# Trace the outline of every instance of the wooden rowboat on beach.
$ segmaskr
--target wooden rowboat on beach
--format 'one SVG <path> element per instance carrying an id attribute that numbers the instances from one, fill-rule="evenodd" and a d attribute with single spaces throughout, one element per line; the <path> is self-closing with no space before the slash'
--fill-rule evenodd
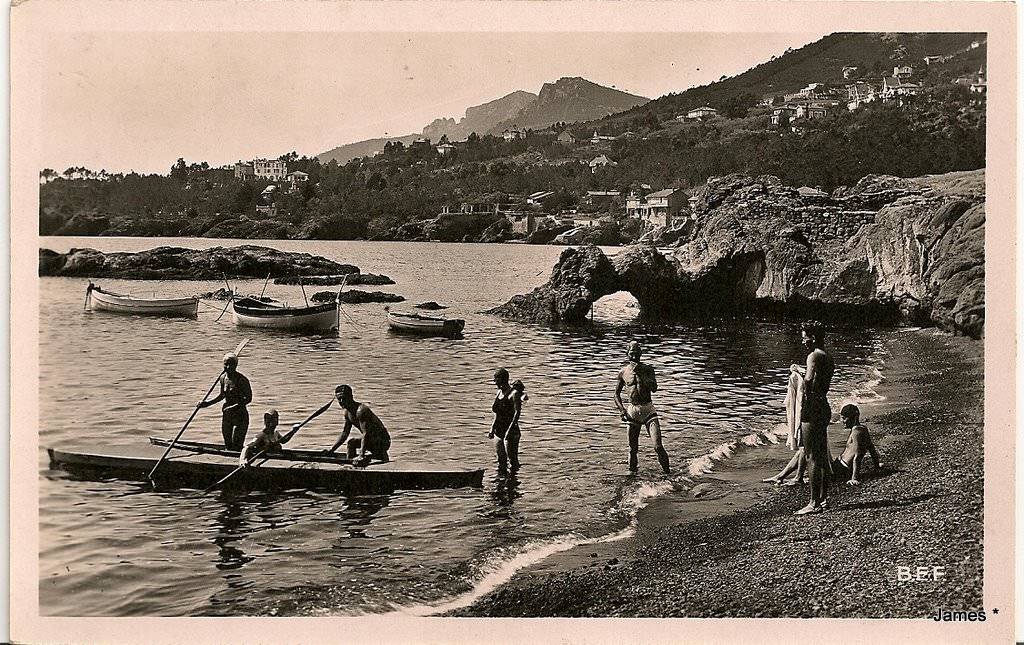
<path id="1" fill-rule="evenodd" d="M 455 337 L 461 334 L 465 325 L 465 321 L 461 319 L 449 319 L 413 313 L 396 312 L 387 309 L 387 316 L 389 327 L 396 332 L 440 336 Z"/>
<path id="2" fill-rule="evenodd" d="M 103 311 L 129 314 L 191 317 L 197 317 L 198 305 L 198 297 L 174 298 L 139 298 L 124 294 L 120 294 L 104 290 L 100 287 L 90 283 L 87 289 L 87 302 L 94 311 Z"/>
<path id="3" fill-rule="evenodd" d="M 258 489 L 290 489 L 329 490 L 360 494 L 386 493 L 403 489 L 440 489 L 482 486 L 484 469 L 453 470 L 426 468 L 397 468 L 393 463 L 373 464 L 362 469 L 346 463 L 320 463 L 280 459 L 272 465 L 254 466 L 240 472 L 223 483 L 225 488 Z M 156 446 L 148 452 L 140 449 L 138 454 L 125 454 L 125 449 L 97 449 L 90 451 L 64 450 L 51 448 L 47 450 L 51 469 L 64 471 L 78 478 L 89 480 L 119 479 L 133 481 L 148 481 L 148 476 L 160 457 Z M 203 489 L 231 475 L 238 467 L 237 451 L 233 457 L 214 454 L 180 454 L 165 460 L 156 477 L 156 484 L 161 487 Z M 288 465 L 278 465 L 282 460 Z"/>
<path id="4" fill-rule="evenodd" d="M 247 297 L 232 302 L 232 312 L 236 325 L 246 327 L 292 330 L 330 330 L 338 327 L 339 307 L 337 302 L 301 307 L 290 307 L 278 301 L 258 299 L 254 297 Z"/>

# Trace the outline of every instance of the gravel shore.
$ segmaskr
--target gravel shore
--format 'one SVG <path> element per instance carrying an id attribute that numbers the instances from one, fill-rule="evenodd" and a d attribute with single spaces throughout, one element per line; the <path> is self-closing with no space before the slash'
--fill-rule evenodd
<path id="1" fill-rule="evenodd" d="M 455 616 L 520 617 L 886 617 L 929 618 L 940 608 L 969 611 L 982 608 L 983 464 L 983 343 L 923 331 L 897 333 L 890 346 L 880 393 L 887 401 L 861 407 L 886 468 L 875 473 L 869 465 L 861 487 L 832 486 L 827 512 L 797 518 L 791 513 L 807 503 L 807 487 L 781 487 L 739 512 L 646 530 L 624 556 L 601 561 L 601 565 L 546 573 L 524 572 L 468 607 L 449 613 Z M 898 580 L 897 567 L 944 566 L 945 577 L 937 581 L 913 582 Z M 833 442 L 845 440 L 845 432 L 834 423 L 829 434 Z"/>

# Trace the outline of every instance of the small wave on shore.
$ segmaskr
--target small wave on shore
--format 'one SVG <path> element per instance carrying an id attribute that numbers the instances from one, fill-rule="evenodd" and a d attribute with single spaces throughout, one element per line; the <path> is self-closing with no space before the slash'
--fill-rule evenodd
<path id="1" fill-rule="evenodd" d="M 622 528 L 600 536 L 588 537 L 574 533 L 528 542 L 522 545 L 509 545 L 489 555 L 478 568 L 477 578 L 470 590 L 451 599 L 440 603 L 393 607 L 393 612 L 411 616 L 424 616 L 437 615 L 468 606 L 506 582 L 522 569 L 532 566 L 554 555 L 581 546 L 619 541 L 634 536 L 637 530 L 637 515 L 652 499 L 677 489 L 677 485 L 672 480 L 650 481 L 630 477 L 622 486 L 609 514 L 624 517 L 628 523 Z M 683 481 L 691 481 L 683 476 Z"/>

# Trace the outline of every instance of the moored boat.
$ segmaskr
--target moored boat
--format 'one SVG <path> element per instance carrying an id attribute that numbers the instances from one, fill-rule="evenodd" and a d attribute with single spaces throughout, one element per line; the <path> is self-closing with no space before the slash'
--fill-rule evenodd
<path id="1" fill-rule="evenodd" d="M 387 315 L 388 323 L 391 329 L 399 332 L 426 335 L 438 335 L 452 337 L 460 335 L 464 329 L 465 321 L 461 319 L 450 319 L 413 313 L 401 312 L 396 312 L 388 310 Z"/>
<path id="2" fill-rule="evenodd" d="M 120 294 L 104 290 L 100 287 L 90 283 L 87 289 L 87 300 L 93 310 L 130 314 L 194 317 L 198 315 L 198 297 L 174 298 L 139 298 L 126 294 Z"/>
<path id="3" fill-rule="evenodd" d="M 483 469 L 450 470 L 425 468 L 407 469 L 395 467 L 393 463 L 371 465 L 363 469 L 346 464 L 302 462 L 286 466 L 270 465 L 255 466 L 242 471 L 222 484 L 226 488 L 273 489 L 314 489 L 342 491 L 348 493 L 384 493 L 402 489 L 438 489 L 482 486 Z M 84 479 L 123 479 L 133 481 L 148 481 L 148 475 L 158 461 L 159 454 L 127 455 L 110 450 L 76 451 L 48 448 L 51 469 L 59 469 Z M 237 470 L 238 458 L 191 454 L 165 460 L 155 476 L 157 486 L 203 489 Z"/>
<path id="4" fill-rule="evenodd" d="M 291 330 L 330 330 L 338 327 L 338 302 L 302 307 L 290 307 L 278 301 L 266 301 L 252 297 L 246 297 L 232 302 L 232 314 L 237 326 Z"/>

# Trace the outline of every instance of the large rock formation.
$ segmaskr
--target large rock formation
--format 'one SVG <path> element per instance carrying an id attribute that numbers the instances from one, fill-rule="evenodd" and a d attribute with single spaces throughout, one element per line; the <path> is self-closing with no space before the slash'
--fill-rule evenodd
<path id="1" fill-rule="evenodd" d="M 217 280 L 224 276 L 262 278 L 268 275 L 333 275 L 359 273 L 359 268 L 353 265 L 339 263 L 306 253 L 285 252 L 255 245 L 244 245 L 235 247 L 215 247 L 201 250 L 172 247 L 160 247 L 135 253 L 105 253 L 92 249 L 72 249 L 67 253 L 57 253 L 48 249 L 39 249 L 39 276 L 141 279 Z"/>
<path id="2" fill-rule="evenodd" d="M 785 186 L 776 178 L 733 175 L 710 179 L 698 193 L 688 231 L 672 254 L 663 255 L 651 246 L 629 246 L 610 262 L 594 247 L 565 250 L 548 283 L 525 296 L 518 296 L 493 312 L 504 316 L 553 323 L 582 322 L 593 300 L 622 289 L 634 294 L 645 316 L 726 314 L 770 310 L 788 314 L 876 321 L 930 322 L 945 329 L 979 338 L 984 331 L 984 170 L 911 179 L 868 175 L 854 186 L 837 189 L 832 195 Z"/>

